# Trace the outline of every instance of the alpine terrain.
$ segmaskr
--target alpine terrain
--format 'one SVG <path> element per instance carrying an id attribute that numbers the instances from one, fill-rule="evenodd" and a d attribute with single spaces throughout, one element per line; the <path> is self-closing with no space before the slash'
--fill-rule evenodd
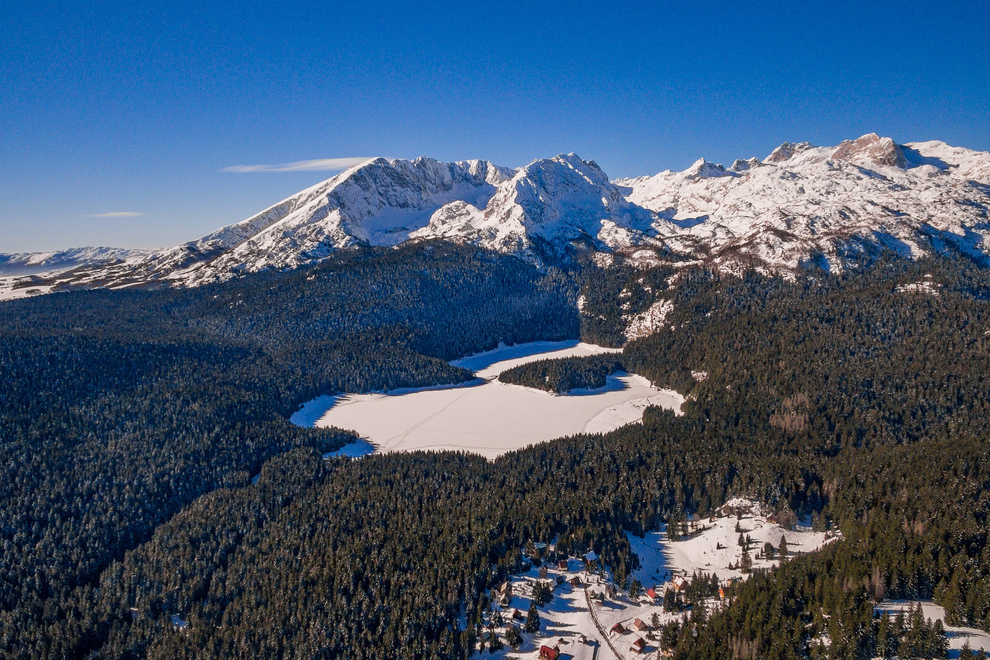
<path id="1" fill-rule="evenodd" d="M 987 657 L 990 632 L 990 155 L 933 142 L 901 144 L 872 134 L 831 147 L 785 143 L 766 157 L 618 181 L 572 153 L 511 170 L 482 161 L 369 160 L 198 241 L 148 253 L 96 248 L 1 258 L 0 311 L 0 659 L 228 658 L 582 660 L 625 658 L 822 660 Z"/>
<path id="2" fill-rule="evenodd" d="M 730 273 L 752 268 L 768 273 L 789 274 L 809 268 L 839 271 L 889 250 L 913 258 L 929 253 L 961 252 L 980 260 L 987 260 L 990 199 L 990 153 L 953 147 L 938 141 L 897 144 L 892 139 L 871 134 L 831 147 L 784 143 L 764 159 L 736 160 L 729 168 L 700 159 L 686 170 L 612 181 L 596 163 L 570 154 L 540 160 L 514 171 L 483 161 L 444 163 L 427 158 L 400 160 L 374 159 L 348 169 L 245 220 L 188 243 L 130 258 L 73 264 L 51 261 L 56 274 L 10 282 L 14 289 L 120 286 L 158 284 L 189 286 L 226 280 L 240 273 L 289 268 L 320 261 L 336 250 L 365 245 L 391 247 L 411 241 L 441 239 L 516 254 L 536 264 L 554 263 L 587 252 L 616 255 L 643 267 L 663 264 L 711 266 Z"/>

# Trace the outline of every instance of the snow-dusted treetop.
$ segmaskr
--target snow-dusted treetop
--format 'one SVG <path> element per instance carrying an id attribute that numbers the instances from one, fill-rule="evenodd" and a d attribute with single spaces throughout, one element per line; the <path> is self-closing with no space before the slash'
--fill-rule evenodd
<path id="1" fill-rule="evenodd" d="M 752 267 L 771 272 L 793 272 L 811 264 L 838 271 L 860 256 L 885 249 L 916 257 L 933 250 L 957 249 L 985 259 L 990 252 L 987 240 L 990 203 L 990 153 L 957 148 L 938 141 L 898 144 L 890 139 L 871 134 L 831 147 L 784 143 L 764 159 L 736 160 L 729 168 L 700 159 L 683 172 L 666 171 L 652 176 L 611 181 L 598 165 L 570 153 L 536 161 L 515 171 L 483 161 L 444 163 L 430 159 L 366 161 L 236 224 L 224 227 L 196 241 L 110 264 L 67 271 L 58 278 L 63 284 L 120 284 L 162 281 L 180 285 L 196 285 L 262 269 L 291 267 L 320 260 L 336 250 L 362 245 L 394 246 L 410 240 L 441 239 L 482 246 L 540 262 L 556 258 L 575 248 L 623 254 L 634 263 L 701 263 L 732 272 Z"/>

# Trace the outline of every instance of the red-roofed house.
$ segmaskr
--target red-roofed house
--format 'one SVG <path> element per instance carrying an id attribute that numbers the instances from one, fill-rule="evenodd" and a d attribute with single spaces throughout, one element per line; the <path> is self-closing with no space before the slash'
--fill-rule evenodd
<path id="1" fill-rule="evenodd" d="M 610 630 L 610 632 L 619 635 L 625 634 L 627 631 L 621 623 L 622 622 L 617 622 L 619 623 L 614 624 Z"/>
<path id="2" fill-rule="evenodd" d="M 632 626 L 635 630 L 640 631 L 649 630 L 650 626 L 639 618 L 636 618 L 633 623 Z"/>
<path id="3" fill-rule="evenodd" d="M 559 650 L 543 645 L 540 649 L 539 656 L 540 660 L 558 660 L 560 656 Z"/>
<path id="4" fill-rule="evenodd" d="M 655 590 L 654 588 L 650 588 L 646 590 L 646 594 L 651 600 L 655 601 L 658 599 L 658 595 Z"/>
<path id="5" fill-rule="evenodd" d="M 647 647 L 647 643 L 641 638 L 637 638 L 632 644 L 632 650 L 638 653 L 643 653 Z"/>

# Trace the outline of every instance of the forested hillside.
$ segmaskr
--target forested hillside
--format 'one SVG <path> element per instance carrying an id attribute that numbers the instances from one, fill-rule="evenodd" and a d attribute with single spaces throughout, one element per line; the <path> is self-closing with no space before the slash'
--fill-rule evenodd
<path id="1" fill-rule="evenodd" d="M 346 254 L 316 269 L 250 277 L 194 292 L 78 294 L 2 306 L 4 371 L 4 439 L 4 570 L 10 572 L 0 625 L 0 650 L 9 657 L 142 657 L 455 658 L 471 656 L 494 586 L 519 567 L 526 543 L 556 541 L 561 553 L 596 551 L 621 583 L 636 564 L 624 531 L 640 533 L 691 512 L 707 513 L 735 494 L 754 496 L 778 510 L 810 515 L 818 527 L 837 526 L 845 537 L 819 554 L 795 558 L 737 588 L 733 604 L 708 620 L 697 607 L 688 623 L 665 633 L 677 657 L 887 657 L 930 652 L 934 632 L 896 631 L 872 616 L 872 601 L 885 597 L 933 597 L 948 609 L 952 621 L 989 626 L 990 420 L 985 374 L 990 373 L 990 273 L 962 261 L 883 259 L 862 272 L 789 281 L 755 275 L 737 278 L 684 270 L 671 287 L 673 271 L 598 270 L 542 274 L 518 262 L 470 250 L 426 245 L 397 251 Z M 493 462 L 458 453 L 373 455 L 360 460 L 321 460 L 320 452 L 345 440 L 340 433 L 294 429 L 283 418 L 314 392 L 456 381 L 468 377 L 441 361 L 505 342 L 576 337 L 578 287 L 584 297 L 582 339 L 620 338 L 623 319 L 666 297 L 676 303 L 662 331 L 624 347 L 622 366 L 689 396 L 680 417 L 651 408 L 642 422 L 608 434 L 565 438 L 508 454 Z M 261 466 L 257 485 L 246 478 Z"/>
<path id="2" fill-rule="evenodd" d="M 198 497 L 222 487 L 241 487 L 269 459 L 293 448 L 310 447 L 325 453 L 353 439 L 345 432 L 296 428 L 286 420 L 299 404 L 319 393 L 384 389 L 464 381 L 472 375 L 445 362 L 449 358 L 511 342 L 576 337 L 579 326 L 568 279 L 535 271 L 517 260 L 470 249 L 425 245 L 403 249 L 344 253 L 317 267 L 285 273 L 256 275 L 217 286 L 159 292 L 82 292 L 7 303 L 0 307 L 0 430 L 0 456 L 5 470 L 0 489 L 0 651 L 23 657 L 45 647 L 50 657 L 63 657 L 101 646 L 105 623 L 75 628 L 70 613 L 108 567 Z"/>

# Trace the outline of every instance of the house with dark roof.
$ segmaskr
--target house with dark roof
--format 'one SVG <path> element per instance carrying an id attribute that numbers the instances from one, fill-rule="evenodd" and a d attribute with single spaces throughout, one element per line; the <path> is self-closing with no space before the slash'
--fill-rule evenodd
<path id="1" fill-rule="evenodd" d="M 502 605 L 508 605 L 511 601 L 513 594 L 512 582 L 506 581 L 496 588 L 495 595 L 495 600 Z"/>

